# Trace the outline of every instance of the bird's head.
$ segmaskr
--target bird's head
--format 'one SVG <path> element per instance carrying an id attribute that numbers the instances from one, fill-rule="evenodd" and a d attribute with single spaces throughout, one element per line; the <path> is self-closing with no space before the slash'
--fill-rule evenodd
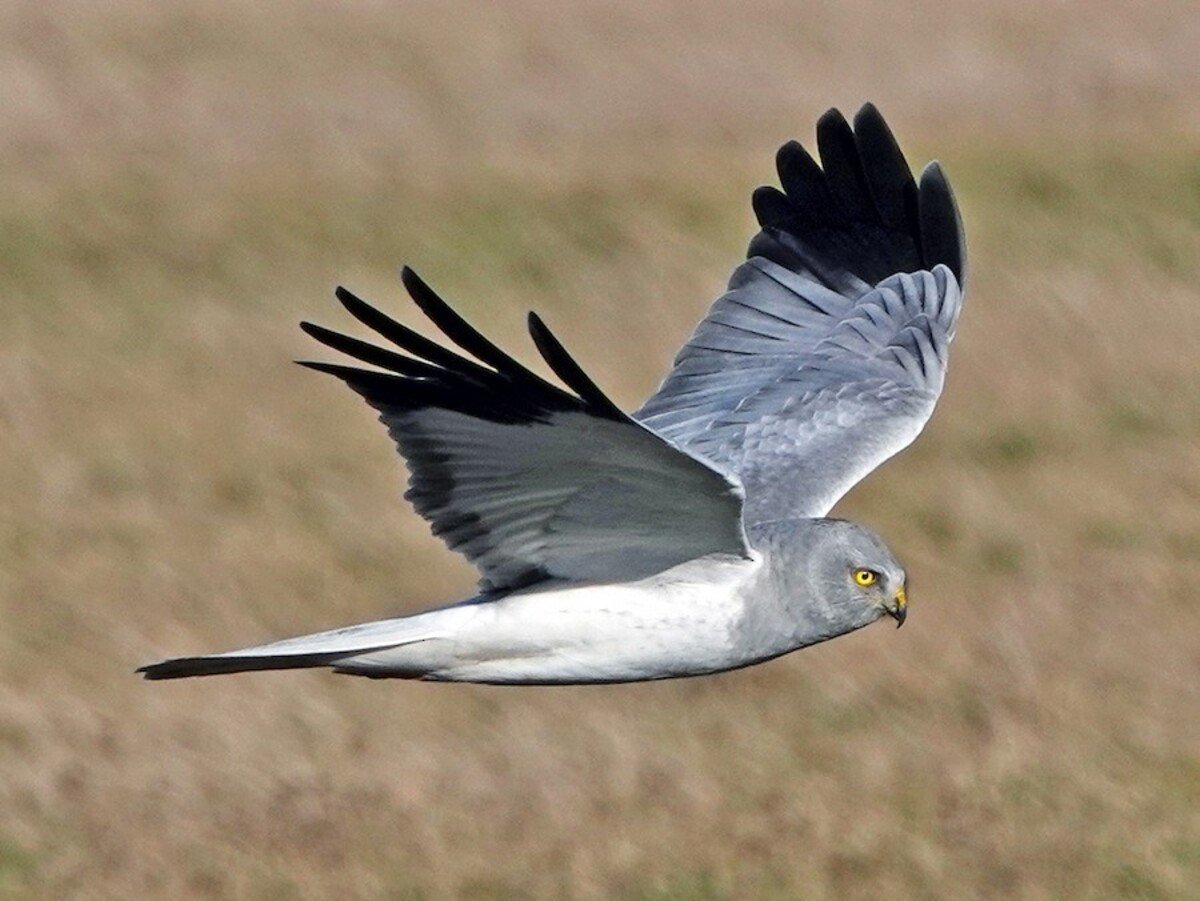
<path id="1" fill-rule="evenodd" d="M 845 520 L 824 520 L 819 522 L 809 556 L 810 578 L 820 586 L 819 596 L 824 605 L 850 630 L 873 622 L 886 614 L 896 620 L 898 626 L 903 624 L 907 615 L 906 576 L 905 570 L 878 536 L 863 526 Z"/>

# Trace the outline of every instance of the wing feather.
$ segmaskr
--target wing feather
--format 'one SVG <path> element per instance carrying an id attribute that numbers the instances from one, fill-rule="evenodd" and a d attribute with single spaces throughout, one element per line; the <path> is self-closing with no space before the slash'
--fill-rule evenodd
<path id="1" fill-rule="evenodd" d="M 727 289 L 681 350 L 663 386 L 633 415 L 671 440 L 741 477 L 746 493 L 745 519 L 749 523 L 786 516 L 822 516 L 852 485 L 915 438 L 931 414 L 942 387 L 949 346 L 960 309 L 966 262 L 961 220 L 948 182 L 938 163 L 928 165 L 917 182 L 879 111 L 868 103 L 855 116 L 853 128 L 836 109 L 825 114 L 817 124 L 818 163 L 798 142 L 787 142 L 776 155 L 781 189 L 757 188 L 751 201 L 762 230 L 750 242 L 746 261 L 735 270 Z"/>
<path id="2" fill-rule="evenodd" d="M 529 327 L 537 349 L 569 392 L 531 372 L 472 327 L 414 273 L 406 268 L 401 276 L 415 302 L 443 334 L 474 359 L 460 355 L 398 323 L 343 288 L 336 297 L 355 318 L 411 356 L 304 322 L 303 331 L 324 345 L 384 371 L 306 360 L 302 365 L 339 377 L 377 410 L 410 469 L 407 498 L 443 541 L 475 563 L 486 591 L 512 589 L 547 579 L 599 581 L 638 578 L 705 554 L 748 555 L 741 520 L 741 486 L 714 467 L 626 416 L 591 380 L 544 323 L 531 313 Z"/>

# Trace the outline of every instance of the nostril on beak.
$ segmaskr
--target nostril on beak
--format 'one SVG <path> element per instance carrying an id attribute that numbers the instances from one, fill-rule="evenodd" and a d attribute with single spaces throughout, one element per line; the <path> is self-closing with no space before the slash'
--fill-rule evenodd
<path id="1" fill-rule="evenodd" d="M 888 613 L 897 621 L 897 628 L 903 625 L 906 619 L 907 613 L 907 604 L 906 589 L 903 585 L 896 594 L 894 605 L 888 609 Z"/>

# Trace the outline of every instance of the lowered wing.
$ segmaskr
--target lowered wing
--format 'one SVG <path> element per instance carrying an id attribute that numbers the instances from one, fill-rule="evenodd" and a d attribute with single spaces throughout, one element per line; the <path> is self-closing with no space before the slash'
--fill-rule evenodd
<path id="1" fill-rule="evenodd" d="M 966 251 L 957 206 L 940 166 L 932 162 L 916 182 L 881 114 L 869 103 L 856 115 L 853 129 L 835 109 L 822 116 L 816 133 L 821 166 L 795 141 L 781 147 L 776 161 L 783 190 L 760 187 L 752 199 L 761 230 L 750 243 L 747 259 L 679 354 L 667 379 L 634 417 L 668 439 L 741 478 L 746 495 L 744 519 L 748 524 L 789 516 L 823 516 L 843 494 L 878 465 L 913 441 L 932 413 L 943 384 L 949 346 L 961 306 Z"/>
<path id="2" fill-rule="evenodd" d="M 564 390 L 535 375 L 479 334 L 412 272 L 404 269 L 403 282 L 419 308 L 467 356 L 450 350 L 393 320 L 342 288 L 337 298 L 355 318 L 407 353 L 400 353 L 304 322 L 301 327 L 319 342 L 383 371 L 308 361 L 302 365 L 338 376 L 377 410 L 411 471 L 406 497 L 449 547 L 465 555 L 479 570 L 484 590 L 514 589 L 546 579 L 585 581 L 627 580 L 651 574 L 696 557 L 714 553 L 748 555 L 741 523 L 741 485 L 622 413 L 581 370 L 536 315 L 530 313 L 529 330 L 542 356 L 570 391 Z"/>

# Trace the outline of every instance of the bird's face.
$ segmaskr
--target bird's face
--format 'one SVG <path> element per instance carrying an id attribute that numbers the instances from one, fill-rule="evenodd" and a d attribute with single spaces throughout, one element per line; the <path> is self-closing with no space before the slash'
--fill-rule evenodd
<path id="1" fill-rule="evenodd" d="M 830 598 L 853 628 L 873 622 L 886 614 L 902 626 L 907 615 L 906 572 L 879 537 L 864 527 L 848 522 L 837 522 L 820 556 L 822 569 L 821 580 L 825 585 Z"/>

